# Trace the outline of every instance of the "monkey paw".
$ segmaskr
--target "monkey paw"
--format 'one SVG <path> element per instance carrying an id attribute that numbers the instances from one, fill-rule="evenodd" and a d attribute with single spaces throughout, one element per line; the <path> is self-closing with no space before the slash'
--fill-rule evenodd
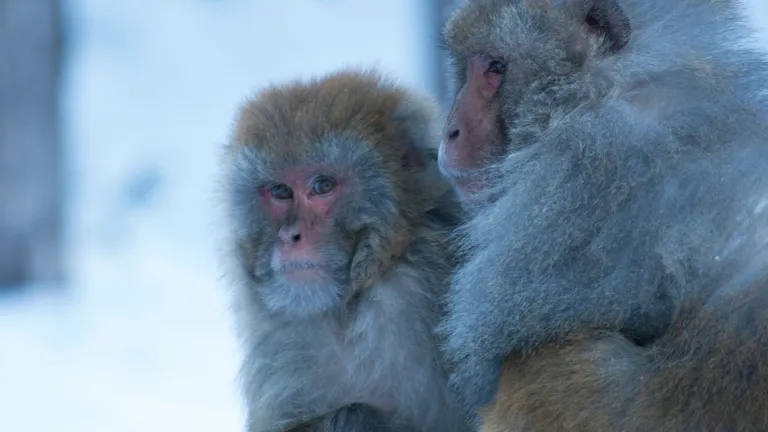
<path id="1" fill-rule="evenodd" d="M 479 410 L 492 402 L 496 392 L 500 378 L 501 367 L 499 363 L 491 360 L 474 358 L 472 359 L 465 359 L 456 365 L 449 378 L 449 383 L 452 389 L 455 393 L 463 402 L 469 418 L 474 420 Z"/>

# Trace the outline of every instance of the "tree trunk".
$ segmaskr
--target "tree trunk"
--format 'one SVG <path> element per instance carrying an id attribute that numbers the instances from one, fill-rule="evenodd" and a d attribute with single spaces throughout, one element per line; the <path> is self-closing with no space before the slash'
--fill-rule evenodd
<path id="1" fill-rule="evenodd" d="M 61 6 L 58 0 L 0 0 L 0 204 L 0 285 L 58 282 L 62 274 L 61 252 L 61 155 L 59 105 L 59 86 L 61 63 Z"/>

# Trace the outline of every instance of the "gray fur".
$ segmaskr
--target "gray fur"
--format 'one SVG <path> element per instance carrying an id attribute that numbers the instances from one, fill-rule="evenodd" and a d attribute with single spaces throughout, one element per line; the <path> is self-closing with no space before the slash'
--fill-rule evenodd
<path id="1" fill-rule="evenodd" d="M 353 404 L 309 422 L 307 425 L 303 425 L 293 430 L 293 432 L 328 432 L 339 431 L 384 432 L 390 430 L 394 427 L 388 419 L 377 411 L 369 406 L 360 404 Z"/>
<path id="2" fill-rule="evenodd" d="M 240 375 L 247 407 L 249 432 L 313 431 L 317 432 L 346 431 L 461 432 L 467 430 L 459 405 L 447 386 L 447 374 L 434 329 L 443 312 L 442 304 L 453 262 L 444 240 L 461 212 L 448 185 L 441 177 L 433 158 L 436 130 L 421 101 L 409 95 L 392 113 L 391 121 L 406 131 L 402 138 L 424 155 L 429 166 L 425 172 L 400 172 L 385 164 L 380 154 L 382 143 L 363 142 L 364 137 L 341 130 L 320 133 L 311 127 L 301 131 L 293 121 L 299 117 L 314 123 L 334 101 L 304 101 L 281 112 L 279 106 L 270 111 L 272 127 L 262 135 L 275 141 L 269 144 L 233 143 L 228 148 L 226 192 L 231 223 L 229 260 L 238 326 L 246 351 Z M 323 163 L 350 172 L 359 190 L 333 214 L 336 235 L 324 242 L 322 252 L 339 275 L 330 286 L 290 286 L 280 281 L 269 262 L 277 231 L 259 205 L 258 187 L 284 169 L 303 163 Z M 372 286 L 355 291 L 354 264 L 360 255 L 385 246 L 400 217 L 408 221 L 412 240 L 408 249 Z M 409 214 L 404 214 L 404 205 L 396 192 L 396 180 L 400 189 L 422 199 L 409 205 Z M 307 116 L 303 111 L 310 102 L 317 105 L 317 114 Z M 354 118 L 358 112 L 353 105 L 350 109 L 350 122 L 365 121 Z M 304 152 L 287 154 L 288 143 Z"/>
<path id="3" fill-rule="evenodd" d="M 753 252 L 764 246 L 768 215 L 764 203 L 768 193 L 768 129 L 764 120 L 768 109 L 768 64 L 763 54 L 749 48 L 750 30 L 743 23 L 735 0 L 618 0 L 633 28 L 627 46 L 613 54 L 594 46 L 576 58 L 566 56 L 567 30 L 574 26 L 558 8 L 568 1 L 552 1 L 553 9 L 533 9 L 528 1 L 477 0 L 460 11 L 493 9 L 478 25 L 473 36 L 462 42 L 446 41 L 461 80 L 464 57 L 481 51 L 507 59 L 509 72 L 502 87 L 501 117 L 511 151 L 505 159 L 491 168 L 495 186 L 461 233 L 469 261 L 456 272 L 450 291 L 450 313 L 440 329 L 447 334 L 446 353 L 457 364 L 450 381 L 462 393 L 471 412 L 490 401 L 497 388 L 500 362 L 511 352 L 527 352 L 579 330 L 593 328 L 620 331 L 639 343 L 649 343 L 664 333 L 677 316 L 681 304 L 695 294 L 706 296 L 732 277 L 732 269 L 747 265 Z"/>
<path id="4" fill-rule="evenodd" d="M 330 314 L 312 319 L 285 319 L 260 311 L 251 311 L 244 343 L 250 348 L 242 371 L 249 413 L 250 431 L 282 431 L 293 425 L 337 410 L 354 403 L 364 403 L 392 413 L 401 422 L 419 426 L 416 431 L 463 431 L 452 397 L 446 387 L 447 379 L 431 332 L 439 317 L 439 295 L 446 285 L 443 276 L 450 274 L 450 269 L 440 258 L 440 251 L 422 240 L 413 245 L 411 253 L 387 277 L 362 294 L 349 308 L 354 310 L 341 316 Z M 425 267 L 435 272 L 424 272 Z"/>

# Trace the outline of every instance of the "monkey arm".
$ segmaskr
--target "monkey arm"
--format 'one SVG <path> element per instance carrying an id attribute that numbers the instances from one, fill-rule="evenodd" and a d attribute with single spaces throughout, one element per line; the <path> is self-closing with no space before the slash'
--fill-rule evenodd
<path id="1" fill-rule="evenodd" d="M 392 426 L 382 414 L 375 409 L 365 404 L 352 404 L 303 424 L 296 427 L 292 428 L 287 432 L 384 432 L 396 430 Z"/>
<path id="2" fill-rule="evenodd" d="M 483 413 L 483 432 L 498 432 L 514 430 L 524 423 L 533 430 L 646 431 L 713 430 L 724 427 L 729 430 L 765 430 L 768 426 L 768 411 L 764 410 L 766 389 L 768 373 L 762 366 L 765 362 L 768 344 L 768 267 L 755 268 L 765 257 L 743 269 L 736 278 L 717 290 L 714 302 L 701 309 L 685 307 L 672 328 L 649 347 L 639 347 L 614 332 L 588 330 L 541 348 L 526 358 L 514 354 L 506 359 L 499 389 L 493 403 Z"/>
<path id="3" fill-rule="evenodd" d="M 348 405 L 338 409 L 330 409 L 325 414 L 321 414 L 325 408 L 331 401 L 296 391 L 291 394 L 280 395 L 280 399 L 267 402 L 263 398 L 258 401 L 251 398 L 247 422 L 250 432 L 310 432 L 357 431 L 370 430 L 374 432 L 386 429 L 360 429 L 360 427 L 372 427 L 380 421 L 379 413 L 365 405 Z M 284 383 L 292 384 L 289 379 L 297 380 L 296 376 L 290 377 L 281 375 Z"/>
<path id="4" fill-rule="evenodd" d="M 475 253 L 467 264 L 457 271 L 449 295 L 449 315 L 441 327 L 447 334 L 446 350 L 455 367 L 451 380 L 472 413 L 490 401 L 497 387 L 501 361 L 511 352 L 525 352 L 584 328 L 636 331 L 641 338 L 652 334 L 670 322 L 673 305 L 667 295 L 660 258 L 654 251 L 662 226 L 654 226 L 642 220 L 657 203 L 653 190 L 664 185 L 659 170 L 651 164 L 670 159 L 658 154 L 668 149 L 669 135 L 628 106 L 617 103 L 605 108 L 572 116 L 560 123 L 529 148 L 511 156 L 501 167 L 506 193 L 496 204 L 481 211 L 470 223 L 465 243 Z"/>
<path id="5" fill-rule="evenodd" d="M 321 332 L 315 332 L 320 326 L 307 326 L 306 323 L 271 320 L 262 320 L 253 326 L 256 330 L 251 333 L 252 343 L 258 348 L 248 352 L 241 371 L 248 408 L 247 419 L 249 432 L 283 432 L 314 424 L 330 415 L 349 403 L 347 398 L 339 399 L 339 393 L 328 388 L 329 384 L 315 386 L 306 384 L 318 382 L 323 383 L 322 374 L 332 374 L 328 366 L 319 368 L 316 359 L 307 353 L 307 348 L 319 350 L 311 341 L 323 340 Z"/>

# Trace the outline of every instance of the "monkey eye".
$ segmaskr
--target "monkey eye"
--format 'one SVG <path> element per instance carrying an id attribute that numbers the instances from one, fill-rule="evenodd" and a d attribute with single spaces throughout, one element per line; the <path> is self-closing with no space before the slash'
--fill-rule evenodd
<path id="1" fill-rule="evenodd" d="M 312 186 L 312 192 L 317 195 L 322 195 L 326 194 L 330 192 L 334 189 L 336 185 L 336 181 L 332 177 L 324 176 L 319 176 L 315 181 Z"/>
<path id="2" fill-rule="evenodd" d="M 288 185 L 280 183 L 273 185 L 268 189 L 272 197 L 279 200 L 287 200 L 293 198 L 293 191 Z"/>
<path id="3" fill-rule="evenodd" d="M 496 74 L 502 74 L 504 73 L 506 69 L 506 65 L 500 61 L 498 60 L 491 60 L 488 66 L 487 72 L 493 73 Z"/>

